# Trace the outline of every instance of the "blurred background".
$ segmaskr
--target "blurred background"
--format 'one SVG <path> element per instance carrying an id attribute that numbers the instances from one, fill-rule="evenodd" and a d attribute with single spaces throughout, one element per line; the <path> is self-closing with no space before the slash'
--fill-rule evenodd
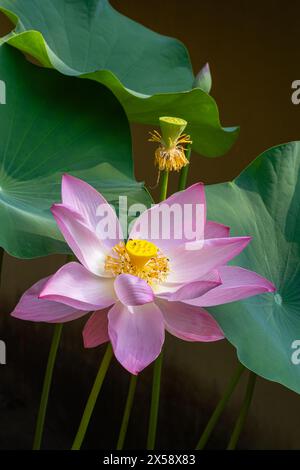
<path id="1" fill-rule="evenodd" d="M 111 0 L 112 5 L 122 13 L 160 33 L 173 36 L 183 41 L 189 50 L 195 73 L 208 61 L 210 65 L 213 79 L 212 95 L 219 106 L 221 122 L 224 126 L 241 125 L 239 140 L 228 154 L 218 159 L 209 159 L 193 154 L 193 170 L 189 182 L 203 181 L 207 184 L 231 180 L 250 162 L 268 147 L 300 138 L 300 107 L 291 103 L 291 83 L 300 77 L 300 58 L 299 35 L 300 4 L 298 0 L 226 0 L 187 0 L 183 2 L 175 0 Z M 55 256 L 31 261 L 20 261 L 5 255 L 1 291 L 0 338 L 7 343 L 7 366 L 0 366 L 0 449 L 19 449 L 31 447 L 35 421 L 46 361 L 53 329 L 51 325 L 31 324 L 11 319 L 8 314 L 24 291 L 37 280 L 53 272 L 65 261 L 64 257 Z M 157 447 L 163 449 L 193 449 L 208 419 L 237 364 L 235 349 L 226 341 L 209 344 L 190 344 L 168 336 L 163 372 Z M 84 321 L 79 320 L 65 326 L 54 377 L 46 423 L 44 448 L 61 449 L 70 447 L 104 349 L 83 350 L 81 332 Z M 239 442 L 240 449 L 300 449 L 299 417 L 300 413 L 300 397 L 282 386 L 259 378 L 246 426 Z M 85 448 L 110 448 L 116 443 L 128 386 L 129 375 L 114 361 L 108 374 L 85 441 Z M 140 375 L 126 446 L 130 449 L 145 448 L 152 374 L 151 366 Z M 156 173 L 153 167 L 153 146 L 147 142 L 149 127 L 133 124 L 132 131 L 137 180 L 144 180 L 148 186 L 154 186 Z M 246 373 L 209 442 L 208 448 L 226 448 L 242 400 L 246 383 Z M 6 19 L 0 16 L 0 31 L 2 35 L 12 29 Z M 171 190 L 177 189 L 175 178 Z"/>

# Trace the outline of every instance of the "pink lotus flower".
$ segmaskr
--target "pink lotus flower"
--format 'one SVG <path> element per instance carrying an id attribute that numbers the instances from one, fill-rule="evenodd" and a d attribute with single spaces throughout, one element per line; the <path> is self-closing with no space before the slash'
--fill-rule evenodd
<path id="1" fill-rule="evenodd" d="M 171 233 L 169 239 L 164 239 L 159 228 L 158 240 L 149 238 L 148 220 L 157 220 L 161 203 L 143 213 L 134 224 L 126 245 L 123 240 L 121 227 L 114 211 L 96 190 L 84 182 L 66 174 L 62 181 L 62 204 L 54 204 L 52 212 L 66 241 L 79 261 L 66 264 L 52 276 L 38 282 L 23 295 L 12 314 L 17 319 L 58 323 L 74 320 L 91 311 L 95 311 L 86 323 L 83 333 L 85 347 L 90 348 L 111 340 L 116 359 L 131 373 L 137 374 L 153 361 L 160 353 L 164 342 L 165 330 L 182 340 L 208 342 L 222 339 L 224 335 L 211 315 L 203 308 L 234 301 L 261 293 L 275 291 L 274 285 L 256 273 L 234 266 L 226 266 L 227 262 L 241 252 L 249 243 L 251 237 L 229 237 L 229 227 L 206 220 L 205 209 L 203 213 L 204 235 L 200 241 L 187 239 L 184 234 L 179 240 Z M 173 195 L 163 203 L 182 207 L 186 204 L 205 206 L 204 184 L 196 184 L 183 191 Z M 115 229 L 115 237 L 106 238 L 99 230 L 97 211 L 98 206 L 106 207 L 109 222 Z M 192 215 L 184 221 L 185 225 L 195 226 L 194 219 Z"/>

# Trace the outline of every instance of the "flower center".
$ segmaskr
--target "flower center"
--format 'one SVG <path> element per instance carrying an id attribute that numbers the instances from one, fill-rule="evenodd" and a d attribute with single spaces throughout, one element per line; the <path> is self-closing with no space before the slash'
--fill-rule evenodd
<path id="1" fill-rule="evenodd" d="M 136 267 L 142 268 L 151 258 L 156 257 L 158 252 L 158 248 L 152 243 L 148 241 L 144 240 L 129 240 L 126 245 L 126 250 L 128 254 L 133 265 L 138 266 Z"/>
<path id="2" fill-rule="evenodd" d="M 105 270 L 116 276 L 123 274 L 130 274 L 144 279 L 148 284 L 152 285 L 160 283 L 166 279 L 169 272 L 169 261 L 159 250 L 154 243 L 144 240 L 129 240 L 127 243 L 121 242 L 114 246 L 112 255 L 107 255 L 105 262 Z"/>

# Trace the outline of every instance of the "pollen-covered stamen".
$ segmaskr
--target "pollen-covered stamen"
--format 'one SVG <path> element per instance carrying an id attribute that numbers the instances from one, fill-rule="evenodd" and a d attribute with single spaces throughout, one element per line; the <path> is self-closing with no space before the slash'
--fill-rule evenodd
<path id="1" fill-rule="evenodd" d="M 188 123 L 184 120 L 179 118 L 169 117 L 160 117 L 160 126 L 162 131 L 162 135 L 156 130 L 150 133 L 150 141 L 156 142 L 160 144 L 155 153 L 155 165 L 158 167 L 159 171 L 179 171 L 189 163 L 185 155 L 185 145 L 191 144 L 190 136 L 182 133 Z"/>
<path id="2" fill-rule="evenodd" d="M 143 240 L 129 240 L 125 246 L 125 242 L 121 242 L 114 247 L 112 255 L 107 255 L 105 263 L 105 269 L 113 275 L 117 276 L 121 274 L 130 274 L 141 278 L 151 285 L 157 284 L 162 282 L 167 278 L 169 271 L 169 261 L 159 250 L 153 243 Z"/>
<path id="3" fill-rule="evenodd" d="M 186 157 L 185 153 L 185 149 L 181 144 L 171 149 L 167 149 L 162 146 L 158 147 L 155 152 L 155 166 L 157 166 L 160 172 L 165 170 L 170 171 L 179 171 L 189 163 Z M 190 143 L 190 140 L 187 140 L 186 143 Z M 184 138 L 186 136 L 180 136 Z"/>

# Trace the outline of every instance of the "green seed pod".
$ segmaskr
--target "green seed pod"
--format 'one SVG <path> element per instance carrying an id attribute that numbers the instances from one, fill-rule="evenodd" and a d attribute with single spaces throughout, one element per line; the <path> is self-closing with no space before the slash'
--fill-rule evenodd
<path id="1" fill-rule="evenodd" d="M 183 119 L 174 117 L 160 117 L 159 119 L 162 136 L 166 149 L 169 149 L 176 146 L 177 141 L 183 132 L 187 125 L 187 121 Z"/>

